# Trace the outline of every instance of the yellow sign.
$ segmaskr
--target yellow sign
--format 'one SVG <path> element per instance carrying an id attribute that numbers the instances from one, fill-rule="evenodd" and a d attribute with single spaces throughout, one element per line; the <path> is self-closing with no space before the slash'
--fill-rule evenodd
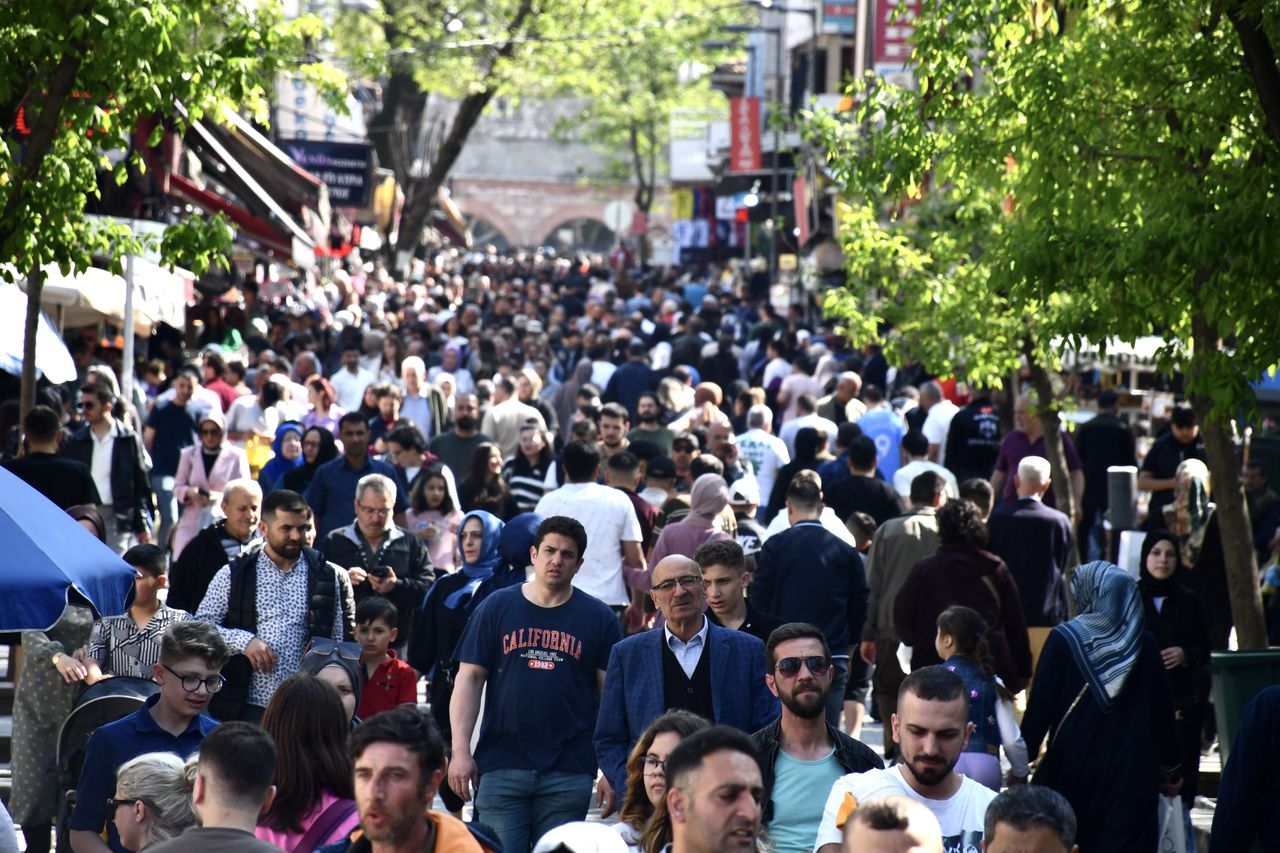
<path id="1" fill-rule="evenodd" d="M 674 189 L 672 192 L 672 220 L 691 219 L 693 215 L 694 195 L 692 190 L 688 189 Z"/>
<path id="2" fill-rule="evenodd" d="M 796 270 L 798 265 L 796 254 L 780 254 L 778 257 L 778 265 L 780 270 L 787 271 L 792 271 Z"/>

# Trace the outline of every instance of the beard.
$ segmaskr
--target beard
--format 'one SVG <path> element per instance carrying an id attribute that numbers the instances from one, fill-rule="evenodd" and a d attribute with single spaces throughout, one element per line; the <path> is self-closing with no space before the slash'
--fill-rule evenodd
<path id="1" fill-rule="evenodd" d="M 456 418 L 456 426 L 467 431 L 475 428 L 477 424 L 477 419 L 474 417 L 466 416 Z"/>
<path id="2" fill-rule="evenodd" d="M 640 423 L 649 424 L 655 423 L 659 420 L 657 414 L 649 413 L 637 414 L 637 419 Z"/>
<path id="3" fill-rule="evenodd" d="M 779 692 L 779 697 L 782 704 L 800 719 L 811 720 L 824 715 L 829 691 L 825 691 L 815 685 L 809 686 L 798 685 L 789 693 Z"/>
<path id="4" fill-rule="evenodd" d="M 904 762 L 906 768 L 919 783 L 926 786 L 933 786 L 942 782 L 950 773 L 957 763 L 959 755 L 949 761 L 943 756 L 936 756 L 941 760 L 936 763 L 922 763 L 923 756 L 917 755 Z"/>

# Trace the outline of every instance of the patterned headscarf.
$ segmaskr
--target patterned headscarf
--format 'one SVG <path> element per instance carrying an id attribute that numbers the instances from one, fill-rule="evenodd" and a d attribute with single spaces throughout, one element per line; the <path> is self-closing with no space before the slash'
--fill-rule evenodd
<path id="1" fill-rule="evenodd" d="M 1143 623 L 1143 606 L 1135 579 L 1119 567 L 1105 561 L 1095 561 L 1078 567 L 1071 577 L 1071 591 L 1079 612 L 1077 617 L 1059 626 L 1067 639 L 1073 656 L 1102 712 L 1107 713 L 1113 709 L 1140 652 Z"/>
<path id="2" fill-rule="evenodd" d="M 1210 473 L 1204 462 L 1196 459 L 1186 459 L 1177 466 L 1175 477 L 1175 497 L 1171 509 L 1171 531 L 1178 536 L 1180 555 L 1185 566 L 1194 567 L 1199 558 L 1209 523 L 1217 507 L 1211 501 Z"/>

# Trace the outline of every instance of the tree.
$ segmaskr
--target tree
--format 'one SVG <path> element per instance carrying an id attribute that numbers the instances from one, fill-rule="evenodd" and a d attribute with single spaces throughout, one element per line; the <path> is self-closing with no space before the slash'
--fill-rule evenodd
<path id="1" fill-rule="evenodd" d="M 1280 314 L 1274 307 L 1274 287 L 1280 276 L 1280 77 L 1274 47 L 1280 36 L 1280 7 L 1255 0 L 1035 4 L 994 10 L 979 0 L 926 0 L 916 23 L 914 55 L 921 92 L 903 93 L 872 85 L 861 113 L 889 168 L 869 185 L 901 189 L 920 184 L 929 172 L 983 198 L 1006 198 L 1007 214 L 980 251 L 963 260 L 985 270 L 986 285 L 970 293 L 975 300 L 1011 299 L 1016 306 L 1051 306 L 1031 318 L 1039 346 L 1058 337 L 1074 348 L 1084 340 L 1163 335 L 1162 367 L 1181 372 L 1204 434 L 1226 561 L 1231 607 L 1241 648 L 1267 644 L 1233 433 L 1234 418 L 1256 406 L 1249 384 L 1280 361 Z M 841 157 L 839 168 L 860 169 Z"/>
<path id="2" fill-rule="evenodd" d="M 113 271 L 120 272 L 125 255 L 142 250 L 142 243 L 124 228 L 90 223 L 83 214 L 86 198 L 97 195 L 100 173 L 113 170 L 105 152 L 129 151 L 114 167 L 114 178 L 122 184 L 131 169 L 144 169 L 140 149 L 158 143 L 167 125 L 178 128 L 226 106 L 266 115 L 267 94 L 278 70 L 303 54 L 304 40 L 318 33 L 318 20 L 307 17 L 284 23 L 277 2 L 246 4 L 233 0 L 50 0 L 10 0 L 0 18 L 0 41 L 6 52 L 0 76 L 0 259 L 28 278 L 28 310 L 22 382 L 22 411 L 33 405 L 35 388 L 35 342 L 45 265 L 52 264 L 65 271 L 90 267 L 94 255 L 109 255 Z M 199 272 L 228 246 L 231 231 L 223 218 L 189 220 L 166 236 L 161 250 L 167 262 L 181 261 Z M 149 139 L 132 138 L 140 120 L 162 119 Z M 315 63 L 304 70 L 314 80 L 334 83 L 324 67 Z"/>
<path id="3" fill-rule="evenodd" d="M 723 107 L 723 97 L 711 89 L 704 71 L 714 65 L 720 53 L 703 45 L 717 34 L 724 23 L 738 22 L 742 14 L 738 8 L 704 0 L 694 3 L 663 1 L 625 6 L 612 16 L 610 25 L 617 34 L 595 49 L 578 52 L 571 60 L 577 72 L 564 79 L 564 93 L 587 99 L 583 109 L 573 122 L 564 122 L 559 134 L 584 139 L 608 155 L 607 177 L 633 182 L 635 207 L 646 219 L 651 211 L 656 190 L 667 171 L 672 112 L 682 108 Z M 647 261 L 647 241 L 641 240 L 641 261 Z"/>

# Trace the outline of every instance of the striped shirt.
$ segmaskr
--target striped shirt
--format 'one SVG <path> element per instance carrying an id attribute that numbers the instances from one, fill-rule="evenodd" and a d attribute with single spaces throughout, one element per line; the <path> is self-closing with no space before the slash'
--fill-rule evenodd
<path id="1" fill-rule="evenodd" d="M 184 610 L 171 608 L 162 604 L 146 625 L 140 629 L 128 613 L 98 620 L 92 630 L 89 646 L 89 656 L 97 662 L 105 674 L 151 679 L 153 667 L 159 662 L 161 648 L 160 638 L 166 627 L 172 623 L 192 619 L 191 615 Z"/>

